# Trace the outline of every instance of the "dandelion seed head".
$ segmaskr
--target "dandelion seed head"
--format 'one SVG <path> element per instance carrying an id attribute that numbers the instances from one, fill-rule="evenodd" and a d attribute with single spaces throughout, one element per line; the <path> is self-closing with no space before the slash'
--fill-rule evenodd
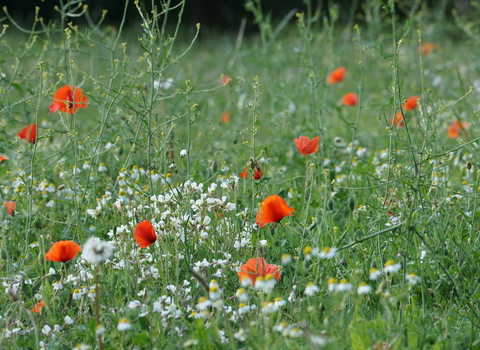
<path id="1" fill-rule="evenodd" d="M 112 243 L 100 240 L 98 237 L 90 237 L 84 245 L 83 250 L 82 257 L 89 262 L 97 265 L 102 263 L 111 258 L 113 254 L 114 249 L 114 245 Z"/>

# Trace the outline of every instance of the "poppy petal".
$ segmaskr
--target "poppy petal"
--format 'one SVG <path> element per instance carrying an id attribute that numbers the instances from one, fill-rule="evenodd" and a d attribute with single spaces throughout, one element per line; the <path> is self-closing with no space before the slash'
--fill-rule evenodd
<path id="1" fill-rule="evenodd" d="M 7 212 L 12 216 L 16 215 L 15 214 L 16 208 L 16 204 L 12 201 L 6 201 L 8 202 L 3 202 L 3 206 L 4 205 Z"/>
<path id="2" fill-rule="evenodd" d="M 318 136 L 310 140 L 307 136 L 301 136 L 297 139 L 293 139 L 299 152 L 304 155 L 312 154 L 317 152 L 319 147 L 319 138 Z"/>
<path id="3" fill-rule="evenodd" d="M 278 222 L 282 220 L 285 216 L 294 216 L 290 214 L 296 210 L 288 206 L 283 198 L 277 195 L 273 195 L 268 197 L 261 203 L 260 208 L 257 213 L 256 220 L 256 224 L 261 228 L 270 223 Z"/>
<path id="4" fill-rule="evenodd" d="M 349 106 L 354 106 L 358 104 L 358 97 L 355 93 L 351 92 L 347 92 L 342 98 L 342 104 Z"/>
<path id="5" fill-rule="evenodd" d="M 254 285 L 256 281 L 257 277 L 264 277 L 268 274 L 272 274 L 277 281 L 280 279 L 280 271 L 278 266 L 273 264 L 268 264 L 263 257 L 258 257 L 256 258 L 252 258 L 247 261 L 246 264 L 240 266 L 240 271 L 238 271 L 238 275 L 241 282 L 247 278 L 251 279 L 250 280 L 250 284 Z"/>
<path id="6" fill-rule="evenodd" d="M 157 239 L 153 226 L 150 221 L 146 220 L 141 222 L 136 226 L 134 234 L 134 237 L 137 243 L 140 247 L 141 248 L 146 248 L 156 241 Z"/>
<path id="7" fill-rule="evenodd" d="M 34 312 L 40 314 L 41 312 L 42 307 L 47 305 L 45 303 L 42 299 L 39 303 L 35 304 L 33 308 L 29 311 Z"/>
<path id="8" fill-rule="evenodd" d="M 55 92 L 52 105 L 50 105 L 49 110 L 53 113 L 59 110 L 66 113 L 72 114 L 76 113 L 79 108 L 83 108 L 87 107 L 88 100 L 85 94 L 84 95 L 81 88 L 75 87 L 72 88 L 69 84 L 60 88 Z"/>
<path id="9" fill-rule="evenodd" d="M 50 250 L 45 254 L 45 258 L 47 261 L 66 262 L 71 260 L 76 257 L 76 255 L 83 249 L 79 245 L 74 242 L 67 240 L 63 241 L 59 241 L 53 244 Z"/>
<path id="10" fill-rule="evenodd" d="M 37 140 L 37 128 L 36 124 L 31 124 L 29 125 L 28 125 L 24 128 L 17 134 L 20 138 L 29 142 L 33 144 L 35 144 Z"/>
<path id="11" fill-rule="evenodd" d="M 346 71 L 345 67 L 339 67 L 332 71 L 332 73 L 328 76 L 327 80 L 330 85 L 343 81 Z"/>
<path id="12" fill-rule="evenodd" d="M 420 96 L 416 95 L 414 96 L 412 96 L 406 99 L 406 101 L 402 106 L 405 110 L 410 111 L 418 107 L 418 103 L 417 101 L 420 99 Z"/>

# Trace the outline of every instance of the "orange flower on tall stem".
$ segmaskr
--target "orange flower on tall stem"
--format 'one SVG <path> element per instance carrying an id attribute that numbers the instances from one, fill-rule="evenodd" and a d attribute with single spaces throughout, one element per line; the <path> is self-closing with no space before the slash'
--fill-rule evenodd
<path id="1" fill-rule="evenodd" d="M 263 172 L 257 160 L 251 158 L 248 162 L 248 167 L 253 171 L 254 179 L 256 180 L 260 179 L 263 175 Z M 249 177 L 248 168 L 244 168 L 244 169 L 245 170 L 238 175 L 242 178 L 248 179 Z"/>
<path id="2" fill-rule="evenodd" d="M 16 208 L 16 204 L 12 201 L 6 201 L 8 202 L 3 202 L 3 204 L 8 214 L 12 216 L 12 218 L 15 214 Z"/>
<path id="3" fill-rule="evenodd" d="M 61 241 L 54 243 L 50 250 L 45 254 L 45 258 L 47 261 L 66 262 L 71 260 L 75 258 L 77 254 L 81 251 L 81 247 L 73 241 L 65 240 L 66 241 Z"/>
<path id="4" fill-rule="evenodd" d="M 261 228 L 270 223 L 274 223 L 279 222 L 286 216 L 294 216 L 290 214 L 296 210 L 290 207 L 289 207 L 283 198 L 277 195 L 269 196 L 261 202 L 256 218 L 256 224 Z"/>
<path id="5" fill-rule="evenodd" d="M 259 171 L 255 169 L 254 170 L 254 179 L 257 180 L 261 178 L 263 174 L 263 171 L 260 169 Z M 248 170 L 247 168 L 244 168 L 244 172 L 243 170 L 239 175 L 239 177 L 246 179 L 250 178 L 249 177 Z"/>
<path id="6" fill-rule="evenodd" d="M 426 56 L 432 52 L 434 49 L 435 51 L 436 46 L 434 43 L 430 42 L 425 42 L 421 44 L 420 49 L 419 51 L 423 54 L 422 55 Z"/>
<path id="7" fill-rule="evenodd" d="M 330 75 L 327 77 L 327 81 L 330 85 L 343 81 L 346 72 L 346 68 L 344 67 L 339 67 L 332 71 Z"/>
<path id="8" fill-rule="evenodd" d="M 30 143 L 35 144 L 37 140 L 37 128 L 36 124 L 31 124 L 29 125 L 28 125 L 24 128 L 17 134 L 20 138 L 29 142 Z"/>
<path id="9" fill-rule="evenodd" d="M 157 237 L 155 232 L 153 226 L 150 221 L 146 220 L 141 222 L 136 226 L 134 233 L 134 237 L 137 243 L 140 247 L 141 248 L 146 248 L 152 244 L 157 240 Z"/>
<path id="10" fill-rule="evenodd" d="M 278 266 L 273 264 L 268 264 L 263 257 L 258 257 L 256 258 L 252 258 L 247 261 L 246 264 L 240 266 L 240 270 L 238 274 L 240 281 L 242 281 L 246 279 L 250 279 L 250 284 L 254 285 L 258 277 L 264 277 L 267 275 L 272 275 L 278 282 L 280 279 L 280 271 Z"/>
<path id="11" fill-rule="evenodd" d="M 8 158 L 1 156 L 0 157 L 0 162 L 4 160 L 8 160 L 10 158 Z"/>
<path id="12" fill-rule="evenodd" d="M 397 127 L 404 127 L 405 125 L 404 117 L 403 116 L 401 112 L 397 112 L 395 115 L 395 117 L 390 120 L 390 123 L 396 126 Z"/>
<path id="13" fill-rule="evenodd" d="M 305 136 L 301 136 L 297 139 L 294 139 L 295 144 L 299 152 L 303 155 L 307 155 L 312 154 L 317 152 L 319 147 L 319 136 L 316 137 L 310 140 L 310 138 Z"/>
<path id="14" fill-rule="evenodd" d="M 341 103 L 348 106 L 353 106 L 357 105 L 359 100 L 357 95 L 356 94 L 352 92 L 347 92 L 342 98 Z"/>
<path id="15" fill-rule="evenodd" d="M 40 314 L 41 312 L 42 307 L 47 305 L 45 303 L 42 299 L 39 303 L 35 304 L 33 308 L 29 311 L 34 312 Z"/>
<path id="16" fill-rule="evenodd" d="M 230 120 L 231 113 L 229 111 L 225 111 L 222 113 L 221 120 L 224 123 L 228 123 Z"/>
<path id="17" fill-rule="evenodd" d="M 59 110 L 67 113 L 72 114 L 76 113 L 79 108 L 83 108 L 87 107 L 88 100 L 85 94 L 84 95 L 81 88 L 75 87 L 72 88 L 69 84 L 58 89 L 54 95 L 53 102 L 49 107 L 51 114 Z"/>
<path id="18" fill-rule="evenodd" d="M 227 75 L 221 74 L 221 84 L 224 85 L 231 85 L 231 84 L 233 80 L 231 76 L 229 75 Z"/>
<path id="19" fill-rule="evenodd" d="M 460 123 L 460 121 L 459 120 L 455 120 L 449 127 L 447 131 L 448 136 L 453 139 L 457 138 L 458 137 L 463 133 L 465 133 L 468 137 L 468 133 L 466 130 L 468 126 L 467 122 Z"/>
<path id="20" fill-rule="evenodd" d="M 419 94 L 414 96 L 412 96 L 406 99 L 406 101 L 402 106 L 406 111 L 410 111 L 418 107 L 418 102 L 417 102 L 420 98 Z"/>

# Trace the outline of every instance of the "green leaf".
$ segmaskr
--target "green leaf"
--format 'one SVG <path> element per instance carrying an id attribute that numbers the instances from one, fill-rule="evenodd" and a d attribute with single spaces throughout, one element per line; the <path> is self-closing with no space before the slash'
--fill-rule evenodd
<path id="1" fill-rule="evenodd" d="M 141 317 L 138 319 L 141 326 L 142 330 L 147 330 L 147 332 L 150 328 L 150 326 L 148 321 L 145 317 Z"/>
<path id="2" fill-rule="evenodd" d="M 349 327 L 349 331 L 351 342 L 351 350 L 359 350 L 368 349 L 373 342 L 370 336 L 370 331 L 371 325 L 365 320 L 361 318 L 357 318 L 351 322 Z"/>
<path id="3" fill-rule="evenodd" d="M 138 334 L 137 334 L 133 341 L 133 344 L 141 347 L 145 347 L 149 345 L 149 338 L 147 333 L 140 333 Z"/>

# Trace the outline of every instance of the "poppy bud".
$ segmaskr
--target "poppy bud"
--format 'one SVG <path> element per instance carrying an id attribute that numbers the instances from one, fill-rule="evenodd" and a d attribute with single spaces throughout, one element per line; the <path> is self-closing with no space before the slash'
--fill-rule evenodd
<path id="1" fill-rule="evenodd" d="M 307 229 L 310 231 L 316 228 L 318 223 L 317 221 L 314 221 Z"/>
<path id="2" fill-rule="evenodd" d="M 45 225 L 42 220 L 38 219 L 34 222 L 35 227 L 39 229 L 43 228 L 44 226 L 45 228 Z"/>
<path id="3" fill-rule="evenodd" d="M 329 174 L 330 178 L 330 182 L 334 180 L 335 180 L 336 176 L 335 171 L 330 171 Z"/>
<path id="4" fill-rule="evenodd" d="M 355 201 L 353 197 L 349 197 L 348 202 L 348 206 L 351 212 L 352 211 L 353 211 L 355 207 Z"/>
<path id="5" fill-rule="evenodd" d="M 14 302 L 19 300 L 19 298 L 15 293 L 12 288 L 7 288 L 7 293 L 9 297 L 10 301 Z"/>
<path id="6" fill-rule="evenodd" d="M 215 160 L 210 160 L 209 163 L 210 168 L 213 173 L 216 173 L 217 171 L 217 164 Z"/>
<path id="7" fill-rule="evenodd" d="M 382 281 L 379 286 L 378 290 L 382 292 L 386 292 L 384 291 L 388 290 L 388 283 L 386 281 Z"/>
<path id="8" fill-rule="evenodd" d="M 466 164 L 467 168 L 467 170 L 471 170 L 472 166 L 471 162 L 467 162 L 467 166 Z"/>
<path id="9" fill-rule="evenodd" d="M 327 202 L 327 206 L 328 210 L 331 210 L 329 211 L 333 210 L 334 206 L 334 201 L 331 199 L 330 198 Z"/>

